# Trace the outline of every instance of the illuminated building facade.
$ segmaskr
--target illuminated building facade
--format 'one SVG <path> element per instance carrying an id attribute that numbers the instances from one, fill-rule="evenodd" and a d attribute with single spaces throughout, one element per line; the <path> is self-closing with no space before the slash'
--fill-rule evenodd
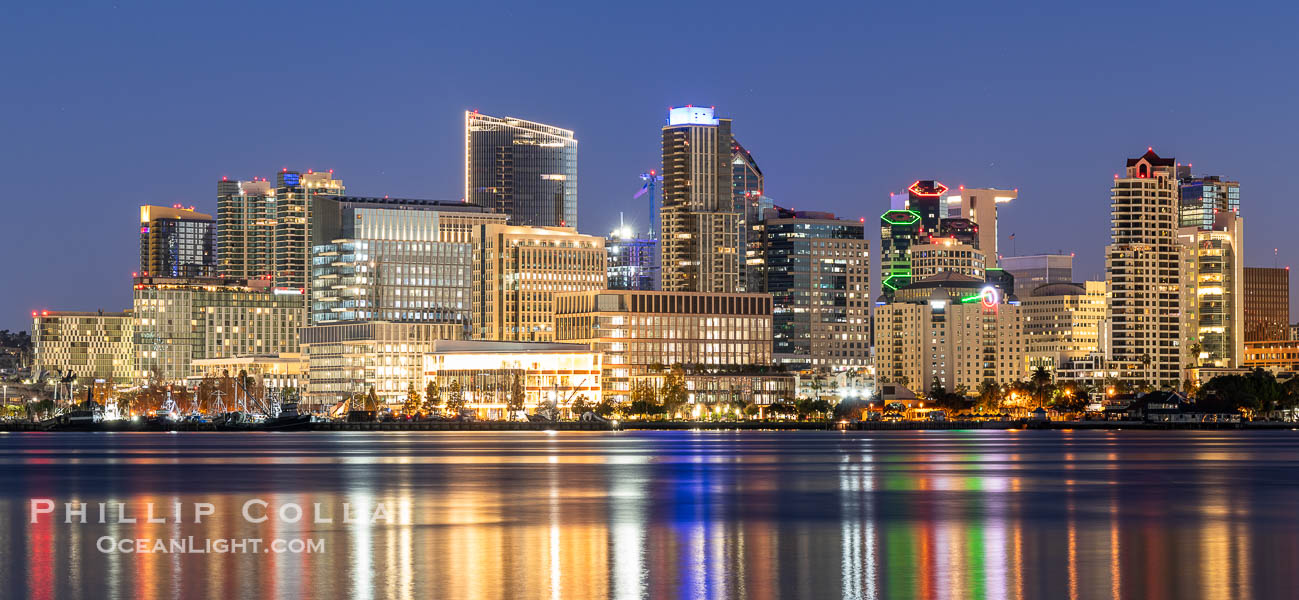
<path id="1" fill-rule="evenodd" d="M 555 299 L 556 340 L 563 342 L 586 344 L 603 355 L 603 384 L 606 397 L 619 402 L 628 400 L 631 377 L 651 372 L 653 366 L 669 366 L 677 363 L 710 366 L 737 365 L 771 365 L 772 358 L 772 296 L 762 293 L 715 294 L 686 292 L 602 290 L 559 294 Z"/>
<path id="2" fill-rule="evenodd" d="M 133 307 L 134 327 L 133 338 L 137 380 L 144 381 L 154 378 L 164 381 L 179 381 L 190 375 L 192 360 L 298 352 L 298 329 L 304 325 L 301 294 L 273 291 L 262 279 L 253 281 L 215 278 L 179 278 L 137 277 L 134 281 Z"/>
<path id="3" fill-rule="evenodd" d="M 506 216 L 460 202 L 374 198 L 344 197 L 319 199 L 313 207 L 313 269 L 311 297 L 311 323 L 316 324 L 373 319 L 398 322 L 428 322 L 458 325 L 462 332 L 455 339 L 468 338 L 471 327 L 472 228 L 481 224 L 504 224 Z"/>
<path id="4" fill-rule="evenodd" d="M 299 299 L 305 302 L 311 269 L 312 221 L 311 209 L 313 201 L 320 197 L 343 195 L 345 188 L 341 180 L 333 178 L 332 172 L 318 172 L 310 170 L 305 174 L 285 169 L 277 174 L 275 204 L 275 221 L 272 240 L 273 250 L 273 284 L 276 288 L 300 292 Z"/>
<path id="5" fill-rule="evenodd" d="M 554 299 L 556 293 L 605 289 L 608 277 L 604 238 L 579 234 L 571 227 L 532 227 L 497 225 L 482 225 L 475 236 L 472 277 L 473 338 L 481 340 L 555 342 Z"/>
<path id="6" fill-rule="evenodd" d="M 1267 341 L 1249 341 L 1244 343 L 1243 366 L 1250 369 L 1261 368 L 1274 372 L 1284 371 L 1299 372 L 1299 341 L 1291 340 L 1269 340 Z"/>
<path id="7" fill-rule="evenodd" d="M 516 384 L 523 388 L 523 409 L 530 413 L 553 404 L 560 411 L 583 405 L 591 409 L 602 400 L 602 356 L 583 344 L 480 341 L 436 341 L 424 358 L 423 384 L 417 387 L 422 393 L 429 382 L 435 382 L 442 396 L 438 403 L 444 403 L 453 385 L 458 383 L 467 409 L 475 411 L 484 418 L 502 418 L 507 416 L 510 399 Z"/>
<path id="8" fill-rule="evenodd" d="M 225 178 L 217 183 L 218 276 L 239 279 L 271 279 L 274 271 L 275 192 L 270 183 L 264 178 L 247 181 L 232 181 Z"/>
<path id="9" fill-rule="evenodd" d="M 913 245 L 910 249 L 912 277 L 918 280 L 945 272 L 955 272 L 978 279 L 985 279 L 986 275 L 985 267 L 986 263 L 983 253 L 976 247 L 966 243 L 962 243 L 952 238 L 937 237 L 928 239 L 923 243 Z"/>
<path id="10" fill-rule="evenodd" d="M 605 246 L 607 253 L 607 289 L 640 290 L 653 290 L 658 268 L 658 260 L 657 255 L 658 241 L 649 235 L 639 235 L 633 232 L 630 227 L 621 227 L 609 234 L 605 241 Z"/>
<path id="11" fill-rule="evenodd" d="M 735 210 L 733 186 L 731 120 L 715 118 L 713 108 L 697 107 L 670 108 L 668 123 L 662 130 L 663 183 L 660 211 L 661 284 L 662 290 L 722 293 L 742 291 L 747 283 L 743 275 L 744 252 L 744 212 Z"/>
<path id="12" fill-rule="evenodd" d="M 932 393 L 936 382 L 947 392 L 975 396 L 983 382 L 988 380 L 1005 385 L 1020 380 L 1026 376 L 1026 353 L 1022 308 L 1005 300 L 999 289 L 974 278 L 949 272 L 918 281 L 899 290 L 893 302 L 876 306 L 874 313 L 876 340 L 874 361 L 877 381 L 899 384 L 916 391 Z"/>
<path id="13" fill-rule="evenodd" d="M 546 227 L 577 227 L 577 142 L 572 131 L 512 117 L 495 117 L 468 111 L 465 115 L 466 149 L 465 199 L 467 203 L 485 207 L 494 212 L 508 215 L 511 225 Z"/>
<path id="14" fill-rule="evenodd" d="M 961 188 L 957 193 L 946 198 L 949 219 L 959 217 L 970 221 L 978 225 L 976 247 L 980 249 L 985 257 L 985 269 L 991 269 L 998 266 L 999 250 L 998 213 L 1000 204 L 1008 203 L 1017 198 L 1017 190 L 1007 190 L 991 188 Z"/>
<path id="15" fill-rule="evenodd" d="M 1203 230 L 1210 230 L 1216 228 L 1218 214 L 1227 213 L 1240 214 L 1240 187 L 1237 181 L 1224 181 L 1218 176 L 1208 176 L 1192 177 L 1189 173 L 1189 165 L 1181 168 L 1187 172 L 1179 180 L 1179 218 L 1181 227 L 1193 227 Z"/>
<path id="16" fill-rule="evenodd" d="M 766 406 L 780 402 L 792 402 L 797 395 L 798 377 L 795 372 L 782 372 L 756 366 L 742 366 L 730 368 L 699 368 L 691 365 L 684 367 L 683 377 L 687 393 L 687 413 L 694 418 L 706 417 L 709 412 L 723 413 L 735 417 L 739 417 L 741 407 L 748 405 Z M 658 372 L 649 372 L 631 377 L 633 387 L 642 383 L 660 391 L 665 386 L 669 373 L 665 370 Z"/>
<path id="17" fill-rule="evenodd" d="M 302 392 L 306 387 L 307 366 L 306 357 L 299 353 L 279 354 L 208 359 L 197 359 L 191 362 L 191 373 L 186 383 L 191 386 L 201 385 L 204 379 L 220 379 L 228 375 L 234 377 L 242 371 L 259 382 L 261 387 L 269 392 L 280 393 L 287 388 Z"/>
<path id="18" fill-rule="evenodd" d="M 115 313 L 62 311 L 34 311 L 32 315 L 33 374 L 38 375 L 43 372 L 51 379 L 75 375 L 80 383 L 89 384 L 100 381 L 113 385 L 127 385 L 133 382 L 134 374 L 133 318 L 130 312 Z"/>
<path id="19" fill-rule="evenodd" d="M 216 244 L 217 224 L 210 215 L 197 212 L 191 207 L 187 209 L 180 206 L 166 207 L 145 205 L 140 207 L 140 274 L 170 277 L 206 277 L 215 275 L 217 250 Z"/>
<path id="20" fill-rule="evenodd" d="M 881 288 L 885 297 L 890 298 L 897 289 L 912 282 L 911 259 L 911 246 L 921 243 L 921 216 L 918 212 L 902 209 L 894 209 L 884 213 L 880 218 L 881 238 Z"/>
<path id="21" fill-rule="evenodd" d="M 1246 342 L 1284 340 L 1288 339 L 1289 313 L 1289 268 L 1244 267 L 1244 317 Z"/>
<path id="22" fill-rule="evenodd" d="M 1131 381 L 1144 381 L 1153 386 L 1180 387 L 1183 365 L 1188 361 L 1183 314 L 1186 309 L 1182 286 L 1185 249 L 1177 242 L 1178 216 L 1178 183 L 1173 159 L 1160 157 L 1151 150 L 1141 157 L 1128 159 L 1125 174 L 1113 180 L 1111 211 L 1111 243 L 1106 249 L 1107 286 L 1110 296 L 1106 320 L 1110 328 L 1110 358 L 1119 368 L 1121 378 Z"/>
<path id="23" fill-rule="evenodd" d="M 1243 250 L 1243 219 L 1236 212 L 1216 212 L 1209 228 L 1201 228 L 1197 216 L 1194 226 L 1184 226 L 1179 229 L 1178 240 L 1187 249 L 1184 286 L 1191 292 L 1185 316 L 1192 341 L 1191 352 L 1199 351 L 1190 359 L 1195 366 L 1214 367 L 1239 367 L 1243 356 L 1245 336 L 1242 326 L 1247 324 L 1245 313 Z M 1281 321 L 1280 331 L 1284 330 L 1285 321 Z"/>
<path id="24" fill-rule="evenodd" d="M 1106 285 L 1104 281 L 1087 281 L 1082 283 L 1053 283 L 1041 285 L 1026 297 L 1020 297 L 1028 367 L 1030 373 L 1038 367 L 1053 371 L 1070 362 L 1099 352 L 1101 331 L 1106 309 Z"/>
<path id="25" fill-rule="evenodd" d="M 367 394 L 372 388 L 381 404 L 398 405 L 404 402 L 409 386 L 413 384 L 422 392 L 424 356 L 433 350 L 438 340 L 454 339 L 462 331 L 457 325 L 437 323 L 394 323 L 374 320 L 368 321 L 313 325 L 302 330 L 301 345 L 308 362 L 308 382 L 303 396 L 304 404 L 316 409 L 334 405 L 353 396 Z"/>
<path id="26" fill-rule="evenodd" d="M 832 213 L 793 211 L 781 208 L 766 209 L 760 228 L 756 228 L 761 259 L 750 265 L 754 273 L 752 291 L 770 293 L 773 298 L 773 355 L 775 362 L 794 368 L 846 368 L 866 366 L 869 362 L 870 306 L 869 243 L 864 237 L 864 226 L 861 222 L 836 219 Z"/>
<path id="27" fill-rule="evenodd" d="M 748 251 L 754 226 L 763 219 L 764 190 L 765 183 L 763 174 L 752 154 L 732 137 L 731 146 L 732 199 L 732 209 L 743 215 L 736 249 L 742 275 L 740 280 L 744 287 L 739 287 L 734 291 L 755 291 L 751 277 L 748 273 Z"/>

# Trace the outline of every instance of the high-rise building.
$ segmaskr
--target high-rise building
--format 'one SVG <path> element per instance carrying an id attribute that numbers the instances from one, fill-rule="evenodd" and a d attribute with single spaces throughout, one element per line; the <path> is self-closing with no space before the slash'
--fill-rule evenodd
<path id="1" fill-rule="evenodd" d="M 172 277 L 208 277 L 215 275 L 217 252 L 216 241 L 217 225 L 211 216 L 179 205 L 168 207 L 146 205 L 140 207 L 140 268 L 142 275 Z"/>
<path id="2" fill-rule="evenodd" d="M 165 381 L 180 381 L 191 374 L 191 360 L 298 352 L 298 329 L 304 325 L 302 294 L 270 289 L 266 280 L 239 280 L 216 278 L 184 278 L 138 277 L 134 281 L 133 307 L 136 378 L 142 381 L 155 378 Z"/>
<path id="3" fill-rule="evenodd" d="M 1027 375 L 1022 309 L 1006 299 L 999 289 L 976 278 L 953 272 L 944 272 L 899 288 L 893 301 L 876 306 L 874 316 L 876 339 L 874 359 L 877 381 L 903 385 L 913 390 L 932 394 L 936 383 L 946 391 L 975 396 L 985 380 L 1005 385 L 1020 380 Z"/>
<path id="4" fill-rule="evenodd" d="M 556 341 L 587 344 L 603 355 L 603 383 L 605 397 L 617 402 L 629 400 L 631 378 L 651 373 L 656 366 L 667 367 L 676 364 L 695 364 L 709 366 L 771 365 L 772 359 L 772 299 L 770 295 L 759 293 L 720 294 L 681 292 L 593 290 L 584 292 L 558 294 L 555 298 Z"/>
<path id="5" fill-rule="evenodd" d="M 668 123 L 662 130 L 663 181 L 660 212 L 661 284 L 663 290 L 725 293 L 743 290 L 747 283 L 743 276 L 744 250 L 744 213 L 734 209 L 734 173 L 731 166 L 733 141 L 730 119 L 716 119 L 713 108 L 689 107 L 670 108 Z"/>
<path id="6" fill-rule="evenodd" d="M 796 368 L 846 368 L 866 366 L 869 362 L 870 306 L 869 243 L 864 237 L 864 226 L 861 222 L 836 219 L 832 213 L 794 211 L 781 208 L 765 210 L 765 217 L 757 229 L 761 260 L 751 266 L 756 272 L 754 292 L 767 292 L 773 296 L 773 355 L 776 362 Z"/>
<path id="7" fill-rule="evenodd" d="M 51 378 L 66 377 L 74 374 L 81 383 L 87 385 L 100 381 L 112 385 L 126 385 L 133 382 L 134 376 L 133 318 L 129 311 L 117 313 L 60 311 L 33 311 L 32 316 L 33 374 L 38 375 L 43 372 Z"/>
<path id="8" fill-rule="evenodd" d="M 948 218 L 961 217 L 978 225 L 978 241 L 976 245 L 986 257 L 985 269 L 997 268 L 1000 254 L 999 247 L 998 216 L 999 205 L 1010 202 L 1017 198 L 1017 190 L 1006 190 L 991 188 L 968 188 L 960 187 L 957 195 L 947 196 L 948 208 Z"/>
<path id="9" fill-rule="evenodd" d="M 494 117 L 467 110 L 465 114 L 466 152 L 465 201 L 469 203 L 485 207 L 495 212 L 507 214 L 511 225 L 546 227 L 577 227 L 577 142 L 572 131 L 512 117 Z"/>
<path id="10" fill-rule="evenodd" d="M 1028 368 L 1030 372 L 1039 367 L 1055 372 L 1068 362 L 1098 353 L 1101 349 L 1100 336 L 1106 309 L 1106 285 L 1104 281 L 1088 281 L 1081 283 L 1050 283 L 1041 285 L 1026 296 L 1018 296 L 1021 302 Z"/>
<path id="11" fill-rule="evenodd" d="M 1141 157 L 1127 159 L 1125 175 L 1113 180 L 1111 207 L 1112 242 L 1106 249 L 1107 285 L 1110 297 L 1106 320 L 1110 330 L 1110 358 L 1124 379 L 1145 382 L 1153 386 L 1180 386 L 1183 366 L 1188 359 L 1183 318 L 1185 298 L 1182 291 L 1183 247 L 1177 242 L 1178 214 L 1178 185 L 1174 159 L 1161 157 L 1151 150 Z"/>
<path id="12" fill-rule="evenodd" d="M 607 253 L 608 289 L 635 290 L 653 290 L 658 268 L 657 252 L 658 241 L 651 236 L 636 234 L 630 227 L 622 226 L 612 232 L 606 237 L 605 246 Z"/>
<path id="13" fill-rule="evenodd" d="M 1245 315 L 1243 251 L 1243 218 L 1232 210 L 1214 213 L 1207 226 L 1195 211 L 1178 231 L 1178 240 L 1187 250 L 1183 284 L 1189 300 L 1185 317 L 1191 339 L 1192 362 L 1198 366 L 1239 367 L 1243 356 Z M 1282 320 L 1278 331 L 1283 330 L 1286 321 Z"/>
<path id="14" fill-rule="evenodd" d="M 905 192 L 891 195 L 891 209 L 881 216 L 881 289 L 886 300 L 891 298 L 896 290 L 919 279 L 912 271 L 912 247 L 929 241 L 935 237 L 947 237 L 964 242 L 977 249 L 980 235 L 977 223 L 965 217 L 949 217 L 949 210 L 946 205 L 948 188 L 942 183 L 931 180 L 918 180 L 909 186 Z"/>
<path id="15" fill-rule="evenodd" d="M 554 315 L 554 295 L 560 292 L 606 289 L 608 275 L 603 237 L 578 234 L 572 227 L 531 227 L 500 225 L 481 225 L 475 234 L 472 279 L 473 338 L 482 340 L 555 342 Z"/>
<path id="16" fill-rule="evenodd" d="M 272 279 L 274 272 L 275 193 L 270 183 L 264 178 L 247 181 L 231 181 L 223 177 L 218 183 L 217 212 L 218 276 L 239 279 Z"/>
<path id="17" fill-rule="evenodd" d="M 366 320 L 439 323 L 449 325 L 445 332 L 446 339 L 467 339 L 471 328 L 470 298 L 471 294 L 472 226 L 486 224 L 504 224 L 507 216 L 461 202 L 357 197 L 318 198 L 313 205 L 313 268 L 311 300 L 311 324 Z"/>
<path id="18" fill-rule="evenodd" d="M 272 243 L 273 249 L 273 284 L 275 288 L 296 291 L 302 294 L 298 297 L 305 300 L 311 268 L 312 222 L 311 208 L 313 201 L 321 197 L 342 195 L 345 190 L 342 180 L 333 178 L 332 170 L 325 172 L 310 170 L 305 174 L 285 169 L 277 175 L 275 198 L 275 220 Z"/>
<path id="19" fill-rule="evenodd" d="M 740 290 L 754 291 L 747 267 L 749 239 L 754 233 L 753 228 L 763 219 L 764 199 L 770 200 L 763 195 L 765 182 L 763 174 L 752 154 L 732 137 L 731 158 L 733 210 L 743 214 L 737 249 L 742 273 L 741 282 L 745 287 Z"/>
<path id="20" fill-rule="evenodd" d="M 1245 267 L 1243 280 L 1245 337 L 1245 342 L 1286 340 L 1288 336 L 1289 316 L 1289 268 Z"/>
<path id="21" fill-rule="evenodd" d="M 1046 284 L 1063 283 L 1072 283 L 1073 273 L 1073 254 L 1068 255 L 1048 255 L 1004 256 L 1000 258 L 1001 268 L 1012 275 L 1015 280 L 1014 294 L 1023 299 L 1031 296 L 1036 289 Z"/>
<path id="22" fill-rule="evenodd" d="M 1208 176 L 1192 177 L 1189 173 L 1189 165 L 1182 167 L 1186 173 L 1179 181 L 1179 205 L 1180 227 L 1194 227 L 1204 230 L 1214 229 L 1217 214 L 1229 212 L 1239 214 L 1240 204 L 1239 182 L 1223 181 L 1219 176 Z"/>

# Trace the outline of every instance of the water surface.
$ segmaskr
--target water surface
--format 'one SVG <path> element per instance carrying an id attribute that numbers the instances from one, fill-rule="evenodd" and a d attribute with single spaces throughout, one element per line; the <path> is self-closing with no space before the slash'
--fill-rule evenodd
<path id="1" fill-rule="evenodd" d="M 1293 597 L 1299 587 L 1299 434 L 1292 432 L 1140 432 L 929 431 L 925 432 L 545 432 L 0 434 L 0 595 L 18 598 L 330 598 L 998 598 L 1228 599 Z M 205 538 L 312 539 L 325 544 L 318 553 L 130 554 L 97 550 L 99 539 L 168 539 Z M 284 522 L 273 513 L 291 503 L 311 509 L 317 502 L 334 523 Z M 138 523 L 104 523 L 95 523 L 97 502 L 126 504 Z M 162 509 L 182 502 L 182 523 L 145 523 L 142 507 L 151 502 Z M 344 503 L 361 514 L 382 505 L 390 517 L 373 522 L 339 523 Z M 249 524 L 240 514 L 248 499 L 266 500 L 273 518 Z M 90 504 L 90 524 L 64 523 L 63 502 Z M 56 512 L 29 523 L 33 497 L 59 502 Z M 194 525 L 190 505 L 211 502 L 215 513 Z"/>

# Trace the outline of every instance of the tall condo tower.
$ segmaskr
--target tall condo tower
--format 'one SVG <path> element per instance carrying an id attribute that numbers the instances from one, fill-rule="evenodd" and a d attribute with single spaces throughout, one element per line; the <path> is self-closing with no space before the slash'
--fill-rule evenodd
<path id="1" fill-rule="evenodd" d="M 661 267 L 662 289 L 666 291 L 683 291 L 729 293 L 744 289 L 742 241 L 744 213 L 734 208 L 731 119 L 716 119 L 713 108 L 688 106 L 669 109 L 668 123 L 662 130 L 663 179 L 660 212 Z"/>
<path id="2" fill-rule="evenodd" d="M 577 142 L 573 131 L 512 117 L 495 117 L 468 110 L 465 114 L 466 147 L 465 202 L 488 208 L 495 212 L 507 214 L 511 225 L 543 227 L 577 227 Z"/>
<path id="3" fill-rule="evenodd" d="M 1110 329 L 1110 359 L 1122 378 L 1131 381 L 1143 381 L 1154 387 L 1165 386 L 1178 387 L 1181 381 L 1181 368 L 1185 357 L 1183 319 L 1185 298 L 1182 293 L 1183 247 L 1177 243 L 1178 215 L 1178 183 L 1173 158 L 1162 158 L 1150 149 L 1144 156 L 1127 160 L 1125 174 L 1114 178 L 1111 200 L 1112 243 L 1106 247 L 1107 286 L 1110 298 L 1106 316 Z"/>
<path id="4" fill-rule="evenodd" d="M 1239 367 L 1244 354 L 1245 296 L 1244 292 L 1243 237 L 1244 220 L 1239 214 L 1239 184 L 1216 176 L 1192 177 L 1187 166 L 1179 184 L 1180 203 L 1178 239 L 1188 250 L 1184 285 L 1195 293 L 1189 295 L 1193 302 L 1186 315 L 1192 338 L 1192 362 L 1197 365 L 1223 367 Z"/>

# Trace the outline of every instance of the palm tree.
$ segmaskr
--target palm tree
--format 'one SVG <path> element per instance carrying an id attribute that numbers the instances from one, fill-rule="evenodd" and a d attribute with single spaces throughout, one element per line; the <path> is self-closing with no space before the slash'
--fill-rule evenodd
<path id="1" fill-rule="evenodd" d="M 1030 381 L 1034 394 L 1038 401 L 1038 406 L 1042 405 L 1051 385 L 1052 377 L 1051 373 L 1042 366 L 1038 366 L 1031 376 Z"/>

